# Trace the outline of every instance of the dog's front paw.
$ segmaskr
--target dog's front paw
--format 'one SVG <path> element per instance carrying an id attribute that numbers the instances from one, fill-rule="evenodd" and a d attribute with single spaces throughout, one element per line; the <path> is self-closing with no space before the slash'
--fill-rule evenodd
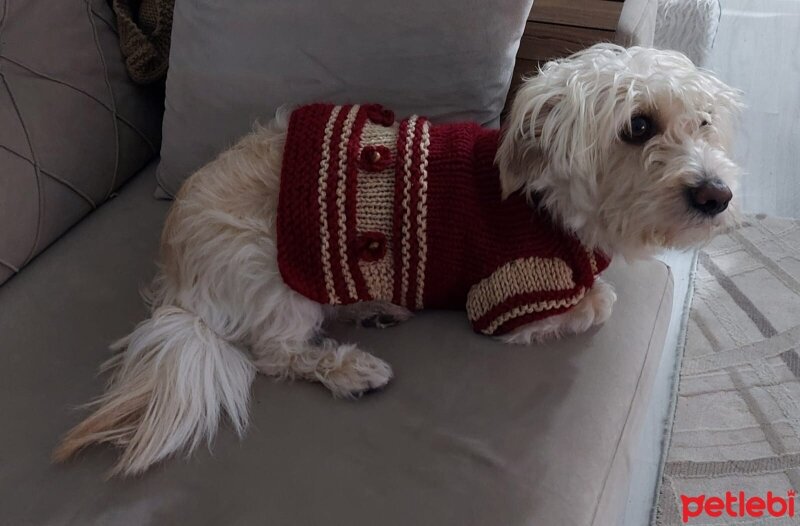
<path id="1" fill-rule="evenodd" d="M 564 314 L 564 332 L 579 334 L 586 331 L 593 326 L 605 323 L 611 315 L 617 296 L 612 286 L 602 280 L 597 280 L 594 286 L 589 290 L 581 301 L 572 309 Z"/>
<path id="2" fill-rule="evenodd" d="M 613 310 L 613 306 L 617 299 L 617 296 L 612 286 L 604 281 L 598 280 L 587 295 L 587 299 L 591 302 L 591 308 L 593 312 L 593 316 L 592 325 L 597 325 L 605 323 L 610 317 Z"/>
<path id="3" fill-rule="evenodd" d="M 587 331 L 593 326 L 605 323 L 611 315 L 617 297 L 612 286 L 605 282 L 598 279 L 595 284 L 573 308 L 563 313 L 530 323 L 500 337 L 503 342 L 514 344 L 524 344 L 537 343 L 558 338 L 564 334 L 577 334 Z"/>

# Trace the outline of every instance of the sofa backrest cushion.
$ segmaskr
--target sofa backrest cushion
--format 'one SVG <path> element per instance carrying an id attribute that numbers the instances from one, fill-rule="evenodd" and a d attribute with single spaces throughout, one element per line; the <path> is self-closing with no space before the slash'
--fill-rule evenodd
<path id="1" fill-rule="evenodd" d="M 497 125 L 512 75 L 516 52 L 533 0 L 498 0 L 490 2 L 454 0 L 338 0 L 334 1 L 286 0 L 178 0 L 175 7 L 161 155 L 158 178 L 166 193 L 173 196 L 186 177 L 250 130 L 255 120 L 268 121 L 280 105 L 321 101 L 337 103 L 379 102 L 393 109 L 399 117 L 416 112 L 440 121 L 473 120 L 485 125 Z"/>
<path id="2" fill-rule="evenodd" d="M 157 90 L 138 88 L 128 79 L 120 53 L 113 15 L 105 0 L 58 2 L 47 0 L 24 0 L 0 5 L 0 283 L 4 282 L 83 216 L 105 201 L 128 179 L 156 155 L 160 144 L 160 128 L 163 103 Z"/>

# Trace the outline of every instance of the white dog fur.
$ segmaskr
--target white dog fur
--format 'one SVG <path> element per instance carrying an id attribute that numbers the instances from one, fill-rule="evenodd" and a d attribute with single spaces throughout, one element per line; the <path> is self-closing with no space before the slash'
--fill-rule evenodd
<path id="1" fill-rule="evenodd" d="M 62 461 L 91 443 L 111 443 L 124 449 L 114 473 L 135 475 L 177 451 L 190 451 L 214 436 L 223 412 L 240 435 L 247 426 L 249 389 L 257 371 L 269 376 L 320 382 L 338 397 L 353 397 L 388 383 L 393 373 L 388 364 L 358 347 L 319 337 L 324 320 L 336 316 L 382 326 L 407 319 L 412 313 L 401 307 L 376 302 L 336 308 L 315 303 L 286 286 L 277 267 L 275 225 L 282 153 L 289 112 L 283 109 L 267 127 L 260 127 L 191 177 L 178 194 L 164 227 L 159 271 L 147 295 L 151 316 L 111 348 L 118 352 L 103 368 L 111 373 L 107 393 L 91 404 L 95 412 L 69 432 L 53 456 Z M 575 232 L 585 246 L 628 258 L 644 257 L 664 247 L 689 247 L 701 244 L 732 221 L 731 209 L 714 216 L 697 213 L 687 202 L 687 189 L 711 177 L 734 187 L 739 171 L 728 155 L 736 116 L 740 108 L 739 94 L 679 53 L 601 44 L 544 66 L 536 76 L 526 80 L 515 96 L 497 157 L 504 194 L 519 192 L 537 196 L 544 207 L 564 228 Z M 566 333 L 580 332 L 609 318 L 616 296 L 610 286 L 600 280 L 581 302 L 569 312 L 527 325 L 503 337 L 506 342 L 525 344 Z M 654 126 L 654 135 L 641 145 L 622 140 L 631 133 L 632 117 L 646 114 Z"/>

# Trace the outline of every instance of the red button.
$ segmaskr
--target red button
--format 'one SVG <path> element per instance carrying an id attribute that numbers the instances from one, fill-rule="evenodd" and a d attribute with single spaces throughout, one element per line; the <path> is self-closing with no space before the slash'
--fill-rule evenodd
<path id="1" fill-rule="evenodd" d="M 391 126 L 395 121 L 394 112 L 384 108 L 380 105 L 375 104 L 369 106 L 367 110 L 367 116 L 373 123 L 385 126 Z"/>
<path id="2" fill-rule="evenodd" d="M 373 172 L 377 172 L 382 171 L 387 168 L 392 164 L 392 153 L 387 147 L 380 145 L 376 146 L 367 146 L 362 149 L 359 159 L 359 165 L 362 170 Z"/>
<path id="3" fill-rule="evenodd" d="M 386 253 L 386 239 L 385 235 L 379 232 L 364 232 L 358 237 L 359 247 L 359 258 L 365 261 L 377 261 L 384 257 Z"/>

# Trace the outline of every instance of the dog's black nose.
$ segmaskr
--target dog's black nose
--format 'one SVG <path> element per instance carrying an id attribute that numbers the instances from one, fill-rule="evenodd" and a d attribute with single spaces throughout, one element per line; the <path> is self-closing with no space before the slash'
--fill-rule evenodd
<path id="1" fill-rule="evenodd" d="M 719 179 L 715 179 L 702 182 L 697 186 L 689 188 L 687 193 L 690 205 L 696 210 L 708 216 L 715 216 L 726 209 L 733 196 L 731 189 Z"/>

